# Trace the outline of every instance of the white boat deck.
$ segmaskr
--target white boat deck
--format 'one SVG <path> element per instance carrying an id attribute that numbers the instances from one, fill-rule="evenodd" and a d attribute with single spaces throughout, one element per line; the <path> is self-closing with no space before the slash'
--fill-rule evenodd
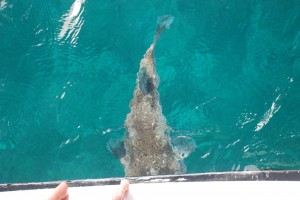
<path id="1" fill-rule="evenodd" d="M 129 179 L 132 183 L 129 188 L 128 200 L 161 200 L 170 199 L 174 200 L 191 199 L 226 199 L 230 200 L 261 199 L 267 200 L 300 199 L 300 189 L 299 172 L 295 173 L 294 176 L 291 175 L 286 178 L 294 180 L 284 180 L 280 175 L 278 181 L 272 180 L 260 180 L 258 173 L 254 171 L 254 174 L 247 174 L 252 180 L 224 180 L 219 181 L 215 179 L 214 175 L 209 176 L 212 180 L 197 180 L 197 175 L 182 176 L 169 176 L 145 178 L 146 177 Z M 82 180 L 75 183 L 70 182 L 69 195 L 71 200 L 107 200 L 111 199 L 113 192 L 118 188 L 117 184 L 121 179 L 105 179 L 105 184 L 100 180 Z M 51 193 L 54 188 L 48 188 L 47 183 L 39 183 L 43 185 L 36 184 L 29 186 L 36 189 L 24 188 L 25 184 L 15 187 L 11 187 L 14 185 L 0 185 L 0 200 L 24 199 L 37 200 L 46 199 Z M 239 179 L 240 174 L 230 175 L 236 179 Z M 38 189 L 38 187 L 46 188 L 48 189 Z M 102 185 L 97 185 L 100 181 Z M 52 187 L 58 183 L 50 185 Z M 83 185 L 78 187 L 73 185 Z M 273 176 L 268 175 L 268 178 Z"/>

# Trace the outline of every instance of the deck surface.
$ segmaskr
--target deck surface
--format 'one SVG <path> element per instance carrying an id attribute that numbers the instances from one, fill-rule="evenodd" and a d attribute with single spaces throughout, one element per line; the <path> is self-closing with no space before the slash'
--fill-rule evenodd
<path id="1" fill-rule="evenodd" d="M 199 174 L 175 176 L 143 177 L 137 178 L 129 178 L 131 184 L 129 188 L 128 200 L 149 200 L 170 199 L 174 200 L 191 199 L 228 199 L 232 200 L 249 199 L 270 199 L 274 200 L 291 199 L 300 199 L 300 186 L 299 171 L 288 172 L 288 171 L 265 173 L 267 172 L 250 172 L 228 173 L 217 173 Z M 113 179 L 84 180 L 72 181 L 68 183 L 70 186 L 69 190 L 70 200 L 100 200 L 111 199 L 113 192 L 118 188 L 119 178 Z M 46 199 L 51 193 L 58 182 L 52 182 L 48 183 L 9 184 L 0 184 L 0 200 L 24 199 L 37 200 Z"/>

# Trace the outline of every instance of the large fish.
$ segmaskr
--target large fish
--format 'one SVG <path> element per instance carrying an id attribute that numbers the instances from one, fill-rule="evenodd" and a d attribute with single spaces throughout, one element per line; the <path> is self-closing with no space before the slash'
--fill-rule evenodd
<path id="1" fill-rule="evenodd" d="M 158 39 L 163 30 L 168 29 L 173 21 L 174 17 L 170 16 L 163 16 L 158 18 L 156 31 L 153 42 L 146 52 L 140 63 L 140 67 L 137 76 L 136 85 L 133 98 L 130 103 L 131 112 L 127 116 L 125 121 L 126 135 L 123 143 L 116 145 L 109 145 L 112 152 L 118 155 L 124 167 L 126 176 L 138 176 L 172 174 L 180 174 L 185 172 L 186 168 L 183 162 L 183 158 L 178 153 L 177 149 L 172 146 L 169 134 L 171 129 L 167 126 L 166 119 L 163 115 L 158 91 L 159 79 L 156 69 L 156 64 L 154 58 L 154 50 Z"/>

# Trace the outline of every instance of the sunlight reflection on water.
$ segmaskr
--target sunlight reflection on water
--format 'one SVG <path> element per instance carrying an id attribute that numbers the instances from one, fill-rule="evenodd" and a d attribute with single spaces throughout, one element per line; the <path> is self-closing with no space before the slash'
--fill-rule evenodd
<path id="1" fill-rule="evenodd" d="M 62 43 L 70 41 L 70 45 L 76 46 L 76 45 L 80 31 L 84 23 L 84 19 L 83 19 L 82 15 L 84 12 L 84 6 L 85 0 L 75 0 L 70 9 L 69 12 L 62 16 L 61 22 L 62 21 L 64 22 L 58 35 L 57 40 L 62 42 Z"/>

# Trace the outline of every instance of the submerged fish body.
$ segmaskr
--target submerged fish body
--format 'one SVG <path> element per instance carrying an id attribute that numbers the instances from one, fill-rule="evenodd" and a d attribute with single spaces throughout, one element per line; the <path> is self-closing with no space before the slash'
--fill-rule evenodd
<path id="1" fill-rule="evenodd" d="M 183 162 L 183 158 L 178 153 L 177 149 L 172 147 L 169 134 L 171 129 L 167 126 L 166 119 L 163 115 L 158 91 L 159 79 L 156 69 L 156 64 L 154 58 L 154 51 L 156 43 L 160 35 L 163 30 L 169 28 L 175 17 L 169 16 L 163 16 L 158 18 L 156 32 L 154 37 L 154 41 L 147 50 L 140 63 L 140 68 L 137 76 L 136 85 L 133 98 L 130 103 L 130 112 L 127 116 L 125 122 L 126 134 L 123 145 L 110 144 L 109 147 L 113 153 L 116 152 L 125 152 L 125 155 L 117 155 L 124 167 L 126 176 L 145 176 L 152 175 L 175 174 L 180 174 L 185 172 L 186 168 Z M 115 146 L 117 149 L 112 150 Z"/>
<path id="2" fill-rule="evenodd" d="M 167 125 L 166 119 L 163 115 L 158 91 L 159 79 L 156 69 L 156 64 L 154 58 L 154 50 L 156 42 L 163 30 L 169 27 L 173 20 L 173 17 L 169 16 L 164 16 L 158 19 L 158 25 L 153 44 L 151 44 L 140 63 L 140 67 L 137 78 L 136 85 L 134 92 L 134 96 L 130 104 L 131 111 L 125 120 L 126 134 L 124 141 L 124 145 L 126 152 L 125 157 L 121 158 L 121 161 L 124 166 L 126 176 L 141 176 L 150 175 L 173 174 L 179 174 L 185 172 L 185 167 L 183 163 L 173 150 L 171 144 L 169 135 L 170 129 Z"/>

